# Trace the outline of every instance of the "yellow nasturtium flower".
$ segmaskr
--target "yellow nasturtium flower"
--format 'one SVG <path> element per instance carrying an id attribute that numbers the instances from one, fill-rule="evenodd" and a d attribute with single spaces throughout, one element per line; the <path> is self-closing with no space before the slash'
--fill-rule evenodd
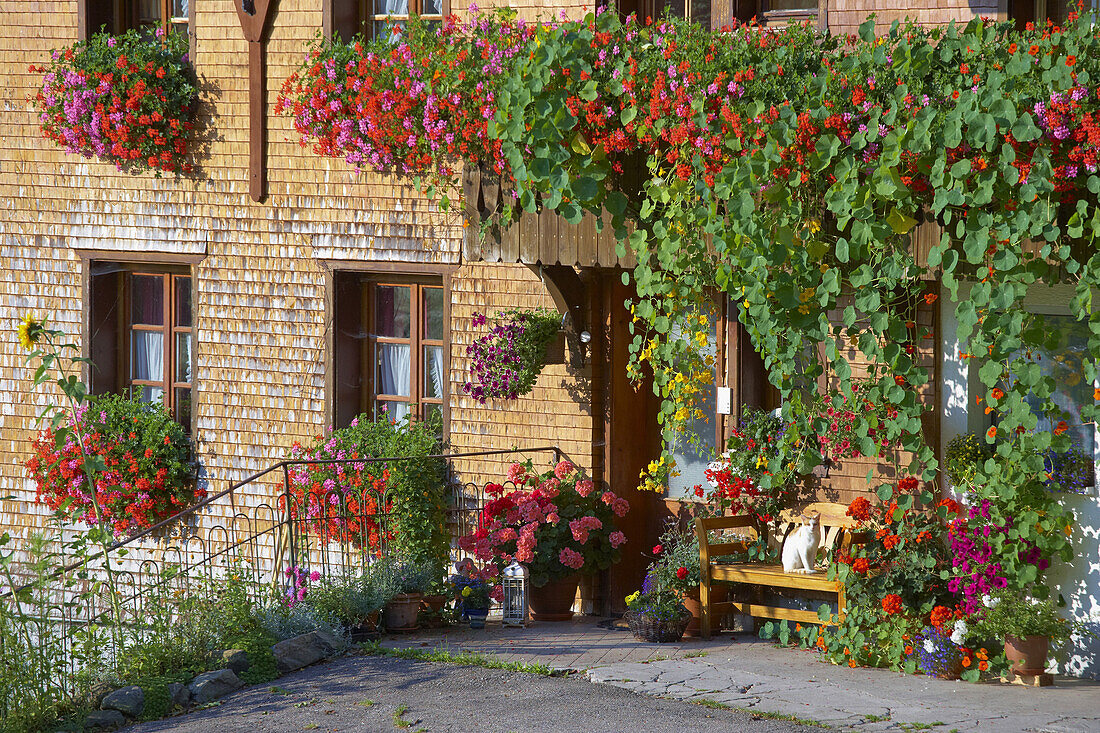
<path id="1" fill-rule="evenodd" d="M 464 597 L 468 597 L 471 593 L 471 587 L 467 586 L 463 588 L 461 595 Z"/>

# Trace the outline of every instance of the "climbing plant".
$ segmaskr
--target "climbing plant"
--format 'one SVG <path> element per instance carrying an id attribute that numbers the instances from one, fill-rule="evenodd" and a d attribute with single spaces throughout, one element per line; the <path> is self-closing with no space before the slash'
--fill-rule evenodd
<path id="1" fill-rule="evenodd" d="M 914 491 L 898 492 L 893 482 L 871 486 L 890 513 L 931 506 L 939 466 L 922 433 L 923 389 L 933 376 L 917 354 L 933 335 L 917 325 L 915 314 L 945 296 L 954 303 L 962 358 L 972 362 L 985 393 L 977 396 L 997 419 L 984 438 L 992 457 L 974 469 L 975 500 L 989 502 L 983 521 L 1000 529 L 996 550 L 1008 585 L 1020 588 L 1036 583 L 1051 558 L 1068 558 L 1072 519 L 1042 484 L 1045 454 L 1070 450 L 1067 417 L 1052 399 L 1056 386 L 1035 359 L 1050 337 L 1043 318 L 1022 308 L 1027 293 L 1059 283 L 1073 286 L 1072 316 L 1090 327 L 1082 377 L 1095 381 L 1100 347 L 1100 318 L 1092 303 L 1100 272 L 1094 237 L 1100 232 L 1100 40 L 1090 18 L 1073 13 L 1064 27 L 1016 27 L 983 19 L 933 30 L 909 23 L 877 28 L 870 19 L 851 37 L 831 36 L 799 24 L 767 30 L 751 25 L 715 31 L 670 18 L 646 25 L 603 11 L 578 20 L 522 26 L 522 32 L 501 33 L 477 19 L 437 36 L 413 29 L 397 40 L 315 52 L 288 87 L 287 108 L 330 106 L 331 127 L 298 129 L 322 142 L 396 88 L 411 88 L 426 107 L 402 118 L 371 117 L 369 134 L 448 138 L 469 115 L 447 113 L 427 102 L 456 93 L 459 74 L 444 66 L 475 51 L 488 63 L 471 66 L 480 91 L 495 109 L 484 128 L 489 153 L 508 189 L 496 218 L 549 207 L 569 221 L 609 211 L 621 251 L 634 253 L 634 313 L 633 367 L 650 364 L 666 443 L 681 431 L 695 412 L 709 304 L 715 289 L 729 295 L 784 402 L 784 418 L 795 441 L 828 433 L 828 419 L 809 405 L 819 377 L 825 376 L 836 399 L 864 404 L 847 427 L 851 448 L 921 482 Z M 362 81 L 361 64 L 380 58 L 416 60 L 409 69 L 393 67 L 394 84 Z M 419 168 L 454 175 L 456 151 L 427 144 Z M 913 235 L 925 221 L 939 225 L 940 237 L 919 253 Z M 800 471 L 823 460 L 820 450 L 802 450 Z M 853 375 L 853 352 L 870 373 Z M 1081 418 L 1094 420 L 1095 405 L 1086 405 Z M 1040 416 L 1056 428 L 1038 430 Z"/>

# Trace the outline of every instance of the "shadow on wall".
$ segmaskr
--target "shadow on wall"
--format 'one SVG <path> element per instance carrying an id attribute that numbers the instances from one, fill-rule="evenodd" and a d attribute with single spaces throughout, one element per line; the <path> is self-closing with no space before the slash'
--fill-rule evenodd
<path id="1" fill-rule="evenodd" d="M 1089 638 L 1075 640 L 1060 651 L 1059 658 L 1066 661 L 1058 667 L 1058 671 L 1070 675 L 1100 680 L 1100 496 L 1077 496 L 1066 494 L 1064 501 L 1065 506 L 1073 511 L 1077 520 L 1073 540 L 1076 555 L 1071 563 L 1056 565 L 1051 572 L 1050 581 L 1054 591 L 1061 594 L 1067 605 L 1065 611 L 1067 615 L 1084 623 L 1092 634 Z"/>
<path id="2" fill-rule="evenodd" d="M 190 146 L 187 158 L 192 167 L 192 172 L 185 177 L 195 180 L 210 180 L 209 174 L 204 167 L 204 163 L 209 160 L 214 144 L 224 141 L 224 137 L 220 131 L 221 127 L 217 122 L 219 118 L 216 102 L 221 98 L 221 89 L 219 85 L 204 75 L 197 80 L 198 98 L 197 107 L 194 117 L 194 129 L 189 136 Z"/>

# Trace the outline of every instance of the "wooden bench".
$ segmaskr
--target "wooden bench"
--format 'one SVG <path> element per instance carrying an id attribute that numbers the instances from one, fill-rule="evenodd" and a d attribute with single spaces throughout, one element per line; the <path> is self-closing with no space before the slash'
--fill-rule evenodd
<path id="1" fill-rule="evenodd" d="M 703 638 L 710 638 L 713 613 L 732 609 L 755 618 L 784 619 L 797 622 L 820 623 L 816 611 L 775 607 L 753 602 L 710 602 L 711 584 L 716 581 L 741 583 L 762 588 L 780 588 L 820 592 L 835 596 L 839 620 L 843 620 L 846 607 L 845 587 L 839 580 L 829 580 L 824 568 L 813 574 L 785 573 L 781 564 L 757 562 L 716 562 L 711 558 L 745 552 L 749 543 L 745 541 L 710 542 L 710 531 L 739 528 L 748 529 L 757 537 L 761 537 L 779 554 L 787 534 L 801 525 L 797 518 L 800 514 L 820 512 L 821 530 L 825 535 L 818 552 L 828 559 L 833 548 L 846 553 L 852 545 L 866 542 L 866 533 L 853 533 L 854 521 L 846 515 L 847 505 L 831 503 L 812 503 L 799 510 L 787 510 L 782 516 L 775 532 L 769 534 L 767 526 L 761 526 L 753 515 L 745 515 L 695 519 L 695 524 L 700 550 L 700 582 L 701 628 Z"/>

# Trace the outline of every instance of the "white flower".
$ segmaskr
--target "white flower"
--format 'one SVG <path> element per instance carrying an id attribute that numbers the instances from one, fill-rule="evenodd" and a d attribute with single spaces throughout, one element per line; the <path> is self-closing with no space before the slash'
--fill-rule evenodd
<path id="1" fill-rule="evenodd" d="M 987 594 L 984 594 L 981 599 L 984 606 L 989 609 L 993 609 L 999 604 L 1001 599 L 993 597 Z"/>
<path id="2" fill-rule="evenodd" d="M 927 653 L 931 654 L 935 652 L 935 646 L 933 642 L 929 639 L 925 639 L 923 643 L 924 648 Z"/>
<path id="3" fill-rule="evenodd" d="M 955 622 L 950 638 L 953 643 L 960 646 L 965 640 L 968 631 L 966 623 L 963 619 L 960 619 Z"/>

